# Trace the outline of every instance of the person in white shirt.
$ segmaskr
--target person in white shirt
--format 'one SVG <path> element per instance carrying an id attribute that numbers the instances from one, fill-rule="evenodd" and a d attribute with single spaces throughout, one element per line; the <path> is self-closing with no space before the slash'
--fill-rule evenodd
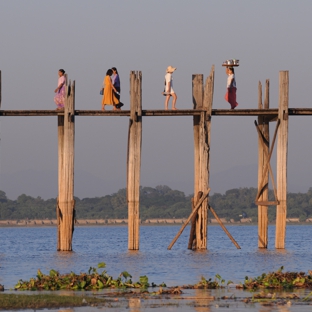
<path id="1" fill-rule="evenodd" d="M 177 109 L 176 106 L 177 96 L 173 88 L 173 82 L 172 73 L 177 69 L 171 66 L 168 66 L 166 71 L 165 80 L 165 88 L 163 93 L 166 97 L 165 102 L 165 110 L 168 110 L 168 106 L 171 95 L 173 99 L 172 102 L 172 110 L 176 110 Z"/>
<path id="2" fill-rule="evenodd" d="M 228 75 L 227 82 L 227 91 L 225 95 L 225 100 L 231 105 L 231 109 L 236 109 L 234 108 L 238 106 L 238 104 L 236 101 L 236 90 L 237 90 L 236 86 L 236 82 L 235 78 L 234 69 L 233 67 L 226 67 L 226 74 Z"/>

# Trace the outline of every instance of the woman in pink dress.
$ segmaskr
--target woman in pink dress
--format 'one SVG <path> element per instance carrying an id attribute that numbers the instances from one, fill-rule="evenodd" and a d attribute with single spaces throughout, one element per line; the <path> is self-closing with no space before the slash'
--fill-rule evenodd
<path id="1" fill-rule="evenodd" d="M 226 67 L 226 74 L 228 75 L 227 84 L 227 91 L 225 95 L 225 100 L 231 105 L 231 109 L 236 109 L 234 108 L 238 106 L 238 104 L 236 101 L 236 92 L 237 90 L 236 85 L 236 81 L 233 67 Z"/>
<path id="2" fill-rule="evenodd" d="M 58 86 L 55 90 L 56 95 L 54 97 L 54 102 L 55 102 L 57 106 L 56 110 L 60 110 L 64 109 L 65 91 L 65 85 L 66 81 L 65 76 L 65 71 L 64 69 L 60 69 L 58 72 L 58 77 L 59 75 L 58 82 Z"/>

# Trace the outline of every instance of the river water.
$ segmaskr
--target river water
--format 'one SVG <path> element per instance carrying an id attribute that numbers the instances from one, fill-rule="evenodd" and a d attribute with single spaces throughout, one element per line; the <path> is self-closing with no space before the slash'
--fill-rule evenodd
<path id="1" fill-rule="evenodd" d="M 243 282 L 245 276 L 255 277 L 264 272 L 274 271 L 283 266 L 285 271 L 302 271 L 306 272 L 312 268 L 312 226 L 306 225 L 292 225 L 287 227 L 286 234 L 286 250 L 278 250 L 274 249 L 275 237 L 275 226 L 269 226 L 269 249 L 260 251 L 257 247 L 257 226 L 229 226 L 228 229 L 240 246 L 240 251 L 235 247 L 219 226 L 208 226 L 208 251 L 193 252 L 187 249 L 189 229 L 188 226 L 170 251 L 166 248 L 179 230 L 181 226 L 141 226 L 140 231 L 140 251 L 127 251 L 127 226 L 75 227 L 72 252 L 56 252 L 56 227 L 10 228 L 0 228 L 1 247 L 0 252 L 0 284 L 4 285 L 6 289 L 13 288 L 19 279 L 28 279 L 35 276 L 38 268 L 44 273 L 48 273 L 52 268 L 66 274 L 72 271 L 76 273 L 87 272 L 90 266 L 96 267 L 99 262 L 105 262 L 107 272 L 115 278 L 124 270 L 128 271 L 133 277 L 134 282 L 138 280 L 141 275 L 147 275 L 150 281 L 159 284 L 164 282 L 169 286 L 197 283 L 203 275 L 206 279 L 213 278 L 218 274 L 227 281 L 231 280 L 236 283 Z"/>

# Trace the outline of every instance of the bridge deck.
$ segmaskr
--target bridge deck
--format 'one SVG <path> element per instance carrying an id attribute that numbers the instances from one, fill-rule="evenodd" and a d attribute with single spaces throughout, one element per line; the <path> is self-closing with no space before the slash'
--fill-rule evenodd
<path id="1" fill-rule="evenodd" d="M 264 116 L 273 117 L 278 115 L 278 109 L 237 109 L 233 110 L 227 109 L 212 109 L 212 116 Z M 194 116 L 199 115 L 203 111 L 199 109 L 179 109 L 177 110 L 142 110 L 142 116 Z M 0 116 L 54 116 L 63 115 L 65 112 L 54 110 L 0 110 Z M 75 110 L 75 115 L 78 116 L 130 116 L 130 110 L 115 111 L 109 110 L 104 111 L 100 110 Z M 288 108 L 288 115 L 293 115 L 297 116 L 306 115 L 312 115 L 312 108 Z"/>

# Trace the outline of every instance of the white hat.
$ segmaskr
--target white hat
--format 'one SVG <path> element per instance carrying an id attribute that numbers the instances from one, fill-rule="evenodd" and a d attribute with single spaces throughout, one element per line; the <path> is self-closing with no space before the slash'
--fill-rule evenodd
<path id="1" fill-rule="evenodd" d="M 175 71 L 177 68 L 171 67 L 173 66 L 168 66 L 166 71 L 167 73 L 171 73 Z"/>

